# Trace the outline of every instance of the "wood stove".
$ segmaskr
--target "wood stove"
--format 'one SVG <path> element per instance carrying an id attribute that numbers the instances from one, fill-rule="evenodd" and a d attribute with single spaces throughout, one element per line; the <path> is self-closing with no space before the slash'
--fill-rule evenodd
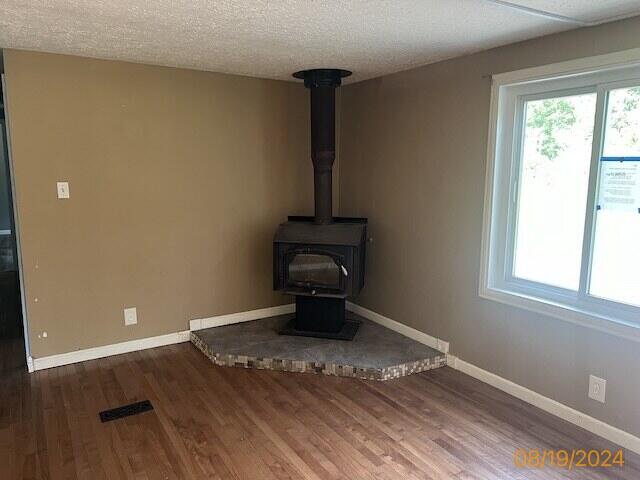
<path id="1" fill-rule="evenodd" d="M 367 218 L 332 217 L 332 167 L 335 157 L 335 90 L 340 84 L 342 78 L 352 73 L 347 71 L 334 69 L 315 69 L 295 73 L 294 77 L 304 79 L 305 86 L 310 89 L 311 111 L 311 155 L 314 168 L 314 185 L 315 217 L 290 216 L 287 222 L 279 226 L 274 239 L 274 290 L 296 296 L 296 316 L 281 333 L 351 340 L 357 332 L 358 322 L 345 318 L 345 299 L 358 294 L 364 285 L 364 271 Z"/>

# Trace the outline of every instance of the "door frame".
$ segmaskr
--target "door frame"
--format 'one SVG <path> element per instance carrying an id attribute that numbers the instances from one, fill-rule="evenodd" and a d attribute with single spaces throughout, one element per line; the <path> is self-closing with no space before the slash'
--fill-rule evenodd
<path id="1" fill-rule="evenodd" d="M 11 224 L 15 241 L 16 268 L 18 272 L 21 301 L 26 363 L 29 373 L 34 371 L 33 359 L 31 355 L 29 335 L 27 305 L 26 301 L 20 238 L 19 215 L 15 194 L 16 190 L 12 157 L 9 110 L 6 78 L 4 72 L 0 76 L 2 87 L 5 116 L 4 124 L 5 128 L 4 135 L 0 135 L 0 142 L 6 142 L 7 161 L 9 180 L 9 200 L 12 208 L 11 215 Z"/>

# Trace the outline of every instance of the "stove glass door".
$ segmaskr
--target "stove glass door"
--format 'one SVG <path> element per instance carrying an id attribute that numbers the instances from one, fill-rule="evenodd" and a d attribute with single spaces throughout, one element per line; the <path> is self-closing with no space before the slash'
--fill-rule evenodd
<path id="1" fill-rule="evenodd" d="M 292 257 L 288 267 L 288 276 L 289 282 L 299 286 L 317 287 L 326 288 L 339 289 L 341 285 L 341 270 L 339 266 L 331 256 L 317 253 L 297 253 Z"/>

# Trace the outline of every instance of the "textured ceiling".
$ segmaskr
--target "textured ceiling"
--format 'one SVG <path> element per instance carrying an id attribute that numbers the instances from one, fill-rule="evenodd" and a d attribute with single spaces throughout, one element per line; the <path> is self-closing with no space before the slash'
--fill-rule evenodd
<path id="1" fill-rule="evenodd" d="M 269 78 L 286 79 L 296 70 L 314 67 L 338 67 L 355 71 L 349 81 L 357 81 L 500 45 L 577 27 L 579 24 L 558 21 L 523 12 L 488 0 L 137 0 L 0 0 L 0 48 L 15 48 L 206 70 Z M 640 10 L 640 0 L 515 0 L 511 2 L 587 21 L 598 21 Z"/>

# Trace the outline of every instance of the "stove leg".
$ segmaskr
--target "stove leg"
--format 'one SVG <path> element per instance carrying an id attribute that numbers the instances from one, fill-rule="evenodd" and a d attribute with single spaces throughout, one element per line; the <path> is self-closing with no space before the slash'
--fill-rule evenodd
<path id="1" fill-rule="evenodd" d="M 296 309 L 295 328 L 302 331 L 335 333 L 341 331 L 345 323 L 345 299 L 335 298 L 304 296 L 297 295 L 296 298 Z"/>

